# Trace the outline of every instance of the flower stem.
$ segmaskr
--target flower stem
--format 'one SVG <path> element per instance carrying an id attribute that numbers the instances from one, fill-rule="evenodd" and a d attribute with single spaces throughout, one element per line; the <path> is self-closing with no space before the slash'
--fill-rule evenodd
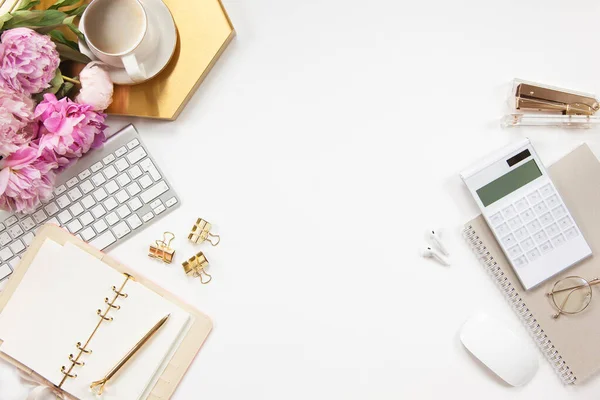
<path id="1" fill-rule="evenodd" d="M 63 75 L 64 82 L 65 81 L 70 82 L 77 85 L 81 85 L 80 81 L 79 81 L 76 79 L 68 77 Z"/>

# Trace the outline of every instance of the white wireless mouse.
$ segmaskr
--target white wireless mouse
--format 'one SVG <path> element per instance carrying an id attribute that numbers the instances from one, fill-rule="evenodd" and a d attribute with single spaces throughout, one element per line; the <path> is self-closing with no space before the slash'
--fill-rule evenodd
<path id="1" fill-rule="evenodd" d="M 477 358 L 498 376 L 512 386 L 522 386 L 531 380 L 537 371 L 538 365 L 537 355 L 532 348 L 531 344 L 519 337 L 499 321 L 484 313 L 479 313 L 470 318 L 463 326 L 460 333 L 460 338 L 465 347 Z"/>

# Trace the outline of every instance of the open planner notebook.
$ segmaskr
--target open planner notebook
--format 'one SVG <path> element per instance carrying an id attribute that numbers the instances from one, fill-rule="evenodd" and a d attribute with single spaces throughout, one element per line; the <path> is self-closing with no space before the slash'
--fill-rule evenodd
<path id="1" fill-rule="evenodd" d="M 588 308 L 578 315 L 564 315 L 555 320 L 552 316 L 555 312 L 550 298 L 546 295 L 556 281 L 567 276 L 580 276 L 588 280 L 600 277 L 600 163 L 586 144 L 582 145 L 548 168 L 548 172 L 592 249 L 593 256 L 570 268 L 528 292 L 524 290 L 482 216 L 477 217 L 465 225 L 465 237 L 485 268 L 496 282 L 522 320 L 541 350 L 559 374 L 564 383 L 572 384 L 581 382 L 600 370 L 600 348 L 597 341 L 600 336 L 600 294 L 597 288 L 593 288 L 593 298 Z"/>
<path id="2" fill-rule="evenodd" d="M 35 372 L 55 386 L 79 399 L 93 399 L 89 384 L 103 378 L 132 347 L 160 320 L 168 314 L 169 318 L 163 326 L 107 385 L 103 398 L 128 400 L 148 398 L 196 321 L 196 316 L 137 281 L 135 277 L 122 273 L 69 240 L 62 245 L 47 237 L 42 241 L 10 298 L 0 313 L 0 352 Z M 196 338 L 198 345 L 187 350 L 197 352 L 208 332 L 204 328 L 205 336 Z M 151 398 L 167 398 L 157 395 Z"/>

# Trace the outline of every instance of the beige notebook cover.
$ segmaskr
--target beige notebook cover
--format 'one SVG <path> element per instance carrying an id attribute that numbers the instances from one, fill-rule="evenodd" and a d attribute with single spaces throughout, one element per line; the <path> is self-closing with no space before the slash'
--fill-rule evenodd
<path id="1" fill-rule="evenodd" d="M 597 342 L 600 337 L 600 293 L 598 288 L 593 288 L 594 295 L 588 309 L 577 315 L 566 315 L 556 319 L 551 316 L 556 312 L 546 294 L 550 291 L 554 282 L 563 277 L 575 275 L 590 280 L 600 276 L 600 163 L 586 144 L 582 145 L 547 169 L 564 201 L 580 228 L 591 248 L 593 255 L 589 258 L 533 289 L 527 292 L 522 287 L 482 216 L 477 217 L 465 226 L 465 235 L 473 250 L 504 293 L 531 333 L 541 350 L 555 368 L 564 382 L 569 384 L 580 383 L 592 375 L 600 369 L 600 347 Z"/>
<path id="2" fill-rule="evenodd" d="M 48 238 L 61 245 L 70 242 L 97 258 L 120 273 L 127 273 L 133 276 L 137 282 L 173 303 L 193 316 L 193 322 L 189 330 L 176 350 L 162 374 L 147 396 L 148 400 L 162 400 L 170 398 L 212 329 L 212 322 L 208 317 L 192 307 L 180 301 L 172 294 L 167 292 L 152 282 L 84 242 L 76 238 L 57 226 L 48 224 L 41 228 L 36 237 L 24 255 L 19 266 L 13 274 L 7 286 L 0 296 L 0 314 L 13 295 L 22 280 L 43 243 Z M 21 369 L 25 373 L 36 377 L 36 381 L 43 380 L 47 384 L 51 384 L 25 365 L 1 352 L 0 357 L 6 360 Z"/>

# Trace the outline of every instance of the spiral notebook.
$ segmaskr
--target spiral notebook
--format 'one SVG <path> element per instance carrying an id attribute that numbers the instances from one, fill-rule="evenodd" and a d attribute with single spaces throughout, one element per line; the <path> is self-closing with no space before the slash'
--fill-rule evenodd
<path id="1" fill-rule="evenodd" d="M 600 335 L 600 294 L 596 287 L 590 306 L 582 313 L 570 316 L 565 315 L 556 320 L 552 316 L 555 312 L 550 299 L 546 295 L 557 280 L 564 277 L 575 275 L 590 280 L 600 276 L 600 213 L 600 163 L 587 145 L 582 145 L 547 169 L 561 195 L 591 247 L 593 256 L 543 283 L 534 289 L 525 292 L 482 216 L 478 217 L 466 224 L 464 231 L 465 237 L 483 266 L 495 281 L 525 325 L 541 350 L 557 372 L 565 384 L 580 383 L 596 373 L 600 368 L 600 347 L 597 342 Z"/>
<path id="2" fill-rule="evenodd" d="M 118 400 L 147 399 L 166 399 L 171 395 L 210 330 L 210 319 L 177 301 L 132 272 L 107 264 L 106 256 L 98 257 L 88 245 L 69 235 L 58 227 L 48 225 L 43 227 L 23 259 L 0 300 L 0 356 L 23 368 L 25 372 L 38 376 L 46 385 L 55 387 L 78 399 L 95 399 L 90 390 L 90 384 L 103 378 L 132 347 L 163 317 L 170 314 L 166 323 L 107 385 L 103 398 Z"/>

